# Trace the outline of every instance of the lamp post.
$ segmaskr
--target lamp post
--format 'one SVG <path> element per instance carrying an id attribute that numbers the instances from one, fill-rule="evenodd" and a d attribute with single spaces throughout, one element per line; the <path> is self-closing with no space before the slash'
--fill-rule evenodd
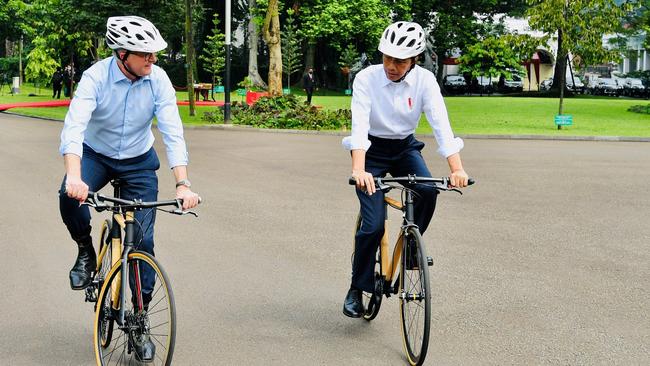
<path id="1" fill-rule="evenodd" d="M 225 96 L 224 105 L 224 124 L 230 124 L 231 111 L 230 92 L 230 77 L 231 55 L 231 0 L 226 0 L 225 7 L 225 45 L 226 49 L 225 56 L 225 78 L 224 98 Z"/>

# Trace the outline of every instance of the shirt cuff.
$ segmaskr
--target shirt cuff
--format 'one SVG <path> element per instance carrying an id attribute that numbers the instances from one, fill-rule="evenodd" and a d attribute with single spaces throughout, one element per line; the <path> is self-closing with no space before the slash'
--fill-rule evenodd
<path id="1" fill-rule="evenodd" d="M 354 139 L 352 135 L 347 137 L 343 138 L 342 143 L 343 147 L 347 150 L 356 150 L 361 149 L 365 151 L 367 151 L 371 145 L 371 143 L 368 139 L 362 140 L 364 139 Z"/>
<path id="2" fill-rule="evenodd" d="M 81 144 L 74 142 L 69 142 L 64 145 L 63 144 L 61 145 L 59 150 L 61 155 L 70 154 L 74 154 L 80 157 L 84 156 L 83 155 L 83 148 Z"/>
<path id="3" fill-rule="evenodd" d="M 446 158 L 454 154 L 459 152 L 464 147 L 464 143 L 462 139 L 458 137 L 456 137 L 451 140 L 443 145 L 440 145 L 437 151 L 439 154 Z"/>

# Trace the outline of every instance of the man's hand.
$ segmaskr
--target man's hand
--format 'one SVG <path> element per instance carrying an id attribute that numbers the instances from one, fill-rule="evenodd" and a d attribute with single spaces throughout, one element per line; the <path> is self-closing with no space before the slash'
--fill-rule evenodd
<path id="1" fill-rule="evenodd" d="M 83 202 L 87 199 L 89 189 L 88 185 L 83 182 L 80 177 L 76 177 L 66 176 L 66 180 L 65 189 L 68 197 L 78 200 L 79 202 Z"/>
<path id="2" fill-rule="evenodd" d="M 467 174 L 463 169 L 459 169 L 459 170 L 454 171 L 451 173 L 450 180 L 452 187 L 461 188 L 466 187 L 468 184 L 468 180 L 469 178 Z"/>
<path id="3" fill-rule="evenodd" d="M 183 199 L 183 204 L 182 209 L 187 210 L 196 207 L 199 203 L 200 198 L 198 194 L 194 193 L 190 188 L 183 185 L 180 185 L 176 190 L 176 199 Z"/>
<path id="4" fill-rule="evenodd" d="M 356 186 L 361 190 L 365 190 L 369 196 L 376 192 L 375 183 L 373 177 L 370 173 L 362 170 L 353 170 L 352 175 L 356 182 Z"/>

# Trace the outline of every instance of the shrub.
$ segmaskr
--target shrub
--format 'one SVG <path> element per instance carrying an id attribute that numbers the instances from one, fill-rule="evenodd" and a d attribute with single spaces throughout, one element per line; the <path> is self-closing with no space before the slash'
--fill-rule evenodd
<path id="1" fill-rule="evenodd" d="M 628 111 L 636 113 L 646 114 L 650 114 L 650 104 L 646 105 L 634 105 L 628 108 Z"/>
<path id="2" fill-rule="evenodd" d="M 322 130 L 349 129 L 351 125 L 351 110 L 341 109 L 335 111 L 321 110 L 312 106 L 305 105 L 302 100 L 293 95 L 284 95 L 280 97 L 262 97 L 252 106 L 235 102 L 231 107 L 232 119 L 233 124 L 246 125 L 262 128 L 283 129 Z M 216 112 L 205 112 L 203 119 L 211 123 L 223 123 L 223 116 Z"/>

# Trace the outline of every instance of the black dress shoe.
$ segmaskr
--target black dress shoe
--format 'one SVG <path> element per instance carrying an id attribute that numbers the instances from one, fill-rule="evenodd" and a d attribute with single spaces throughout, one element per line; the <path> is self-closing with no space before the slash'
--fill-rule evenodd
<path id="1" fill-rule="evenodd" d="M 73 290 L 80 290 L 84 289 L 90 285 L 92 278 L 92 273 L 96 268 L 96 255 L 92 244 L 92 240 L 89 237 L 84 240 L 77 242 L 79 252 L 75 263 L 73 267 L 70 271 L 70 285 Z"/>
<path id="2" fill-rule="evenodd" d="M 349 317 L 355 318 L 359 318 L 364 314 L 364 310 L 362 302 L 362 291 L 354 288 L 350 288 L 348 292 L 344 301 L 343 314 Z"/>
<path id="3" fill-rule="evenodd" d="M 134 341 L 134 349 L 136 358 L 139 362 L 148 363 L 154 361 L 156 347 L 148 335 L 138 335 Z"/>

